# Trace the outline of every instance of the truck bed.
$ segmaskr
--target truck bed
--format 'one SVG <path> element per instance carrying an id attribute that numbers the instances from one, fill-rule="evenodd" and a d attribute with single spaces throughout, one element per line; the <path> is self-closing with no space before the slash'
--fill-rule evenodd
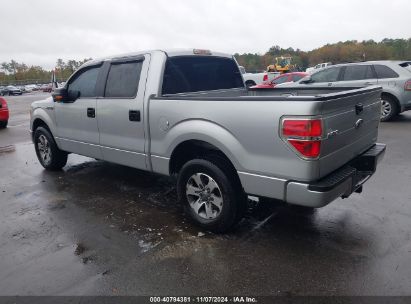
<path id="1" fill-rule="evenodd" d="M 168 158 L 176 137 L 198 138 L 215 146 L 225 153 L 232 161 L 239 174 L 268 176 L 276 180 L 280 190 L 290 180 L 309 182 L 319 180 L 348 162 L 374 145 L 377 139 L 380 114 L 380 101 L 381 88 L 376 86 L 364 88 L 305 88 L 253 89 L 249 91 L 239 89 L 168 95 L 150 98 L 150 112 L 151 154 Z M 305 116 L 322 118 L 327 138 L 322 143 L 320 158 L 313 160 L 305 160 L 292 151 L 280 137 L 280 124 L 284 116 L 298 117 Z M 159 126 L 164 120 L 167 116 L 167 132 Z M 152 165 L 155 171 L 164 172 L 166 168 L 156 168 L 155 160 Z M 361 113 L 356 113 L 356 105 L 361 105 Z M 361 126 L 355 126 L 361 119 Z"/>
<path id="2" fill-rule="evenodd" d="M 291 87 L 267 88 L 261 89 L 257 88 L 243 89 L 234 89 L 198 92 L 175 94 L 163 95 L 162 98 L 173 99 L 186 99 L 209 100 L 230 100 L 234 97 L 239 97 L 245 100 L 259 100 L 280 101 L 287 97 L 287 100 L 293 100 L 295 96 L 297 101 L 306 100 L 312 101 L 322 99 L 322 100 L 360 94 L 362 92 L 369 92 L 379 90 L 380 86 L 358 87 L 319 87 L 311 86 L 309 87 Z"/>

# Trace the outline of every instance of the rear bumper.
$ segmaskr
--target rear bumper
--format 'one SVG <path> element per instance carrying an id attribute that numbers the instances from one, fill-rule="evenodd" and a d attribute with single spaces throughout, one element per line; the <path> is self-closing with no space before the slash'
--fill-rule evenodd
<path id="1" fill-rule="evenodd" d="M 364 153 L 354 159 L 343 167 L 333 172 L 319 181 L 312 183 L 288 182 L 286 189 L 286 200 L 288 203 L 311 207 L 322 207 L 339 197 L 346 198 L 354 192 L 361 192 L 363 184 L 375 173 L 377 165 L 383 158 L 386 148 L 385 144 L 376 144 Z"/>

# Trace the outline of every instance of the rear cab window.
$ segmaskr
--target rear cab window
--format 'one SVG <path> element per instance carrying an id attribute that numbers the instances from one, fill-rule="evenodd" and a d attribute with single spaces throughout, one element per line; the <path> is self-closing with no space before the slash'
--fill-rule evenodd
<path id="1" fill-rule="evenodd" d="M 163 81 L 162 95 L 195 92 L 217 90 L 225 89 L 244 88 L 242 76 L 237 64 L 232 58 L 211 56 L 176 56 L 167 58 Z"/>

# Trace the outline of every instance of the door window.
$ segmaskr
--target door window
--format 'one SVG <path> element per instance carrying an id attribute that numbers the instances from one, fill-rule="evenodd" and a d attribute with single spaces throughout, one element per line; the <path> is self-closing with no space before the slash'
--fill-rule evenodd
<path id="1" fill-rule="evenodd" d="M 349 65 L 351 66 L 346 66 L 343 79 L 345 81 L 362 80 L 367 79 L 371 79 L 375 78 L 374 74 L 370 65 Z"/>
<path id="2" fill-rule="evenodd" d="M 300 75 L 293 75 L 292 77 L 292 81 L 295 82 L 296 82 L 303 78 L 304 77 L 306 76 Z"/>
<path id="3" fill-rule="evenodd" d="M 338 78 L 340 71 L 341 68 L 339 67 L 333 67 L 331 68 L 325 69 L 320 71 L 316 73 L 311 76 L 311 80 L 314 82 L 320 83 L 323 82 L 334 82 L 338 80 Z"/>
<path id="4" fill-rule="evenodd" d="M 78 72 L 75 76 L 74 80 L 71 80 L 68 86 L 68 91 L 80 91 L 80 98 L 89 97 L 96 97 L 96 86 L 98 75 L 100 70 L 100 66 L 96 67 L 86 68 Z"/>
<path id="5" fill-rule="evenodd" d="M 288 79 L 288 75 L 284 75 L 284 76 L 279 77 L 273 80 L 272 83 L 275 84 L 279 84 L 284 83 L 289 81 Z"/>
<path id="6" fill-rule="evenodd" d="M 137 61 L 124 62 L 116 63 L 112 63 L 108 75 L 105 90 L 105 97 L 110 98 L 133 98 L 136 96 L 142 68 L 143 60 Z"/>

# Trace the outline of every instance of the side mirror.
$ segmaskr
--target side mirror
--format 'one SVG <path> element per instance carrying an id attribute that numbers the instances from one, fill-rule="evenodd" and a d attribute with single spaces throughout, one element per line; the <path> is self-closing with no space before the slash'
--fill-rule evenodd
<path id="1" fill-rule="evenodd" d="M 73 102 L 80 97 L 80 92 L 76 90 L 69 90 L 69 91 L 65 88 L 58 88 L 56 89 L 55 89 L 52 95 L 54 102 L 68 103 L 72 103 Z"/>
<path id="2" fill-rule="evenodd" d="M 304 77 L 298 82 L 302 84 L 307 84 L 315 82 L 314 81 L 313 79 L 312 81 L 311 75 L 309 75 Z"/>

